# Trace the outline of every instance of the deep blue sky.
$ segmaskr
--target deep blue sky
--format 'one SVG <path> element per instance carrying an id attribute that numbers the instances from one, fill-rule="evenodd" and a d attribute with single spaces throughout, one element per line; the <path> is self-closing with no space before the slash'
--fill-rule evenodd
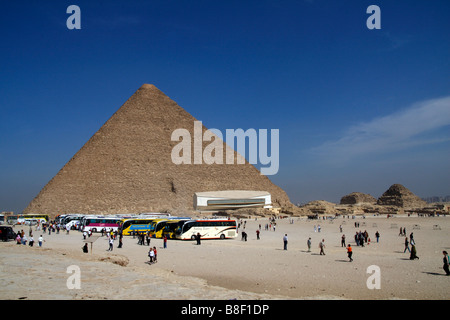
<path id="1" fill-rule="evenodd" d="M 420 196 L 450 195 L 450 99 L 450 34 L 450 1 L 309 0 L 287 1 L 74 1 L 11 1 L 2 3 L 0 13 L 0 210 L 21 211 L 43 187 L 121 105 L 144 83 L 152 83 L 209 128 L 280 129 L 280 171 L 269 178 L 284 189 L 294 203 L 320 199 L 337 202 L 344 195 L 354 191 L 369 193 L 378 198 L 392 183 L 401 183 Z M 66 28 L 67 6 L 77 4 L 81 10 L 81 30 L 70 30 Z M 381 30 L 369 30 L 366 26 L 367 6 L 377 4 L 381 10 Z"/>

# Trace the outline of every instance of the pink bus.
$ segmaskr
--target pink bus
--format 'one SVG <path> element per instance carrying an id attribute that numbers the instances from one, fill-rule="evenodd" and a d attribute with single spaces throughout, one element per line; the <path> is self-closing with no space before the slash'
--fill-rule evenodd
<path id="1" fill-rule="evenodd" d="M 117 231 L 121 220 L 121 218 L 113 217 L 90 216 L 87 216 L 82 218 L 80 231 L 85 232 L 83 231 L 101 232 L 103 228 L 107 231 Z"/>

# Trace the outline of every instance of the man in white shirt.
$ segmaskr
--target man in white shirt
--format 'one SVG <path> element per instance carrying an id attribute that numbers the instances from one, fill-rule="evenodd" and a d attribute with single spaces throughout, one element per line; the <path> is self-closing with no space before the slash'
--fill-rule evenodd
<path id="1" fill-rule="evenodd" d="M 109 247 L 108 251 L 113 251 L 113 245 L 114 241 L 113 237 L 110 237 L 109 240 Z"/>

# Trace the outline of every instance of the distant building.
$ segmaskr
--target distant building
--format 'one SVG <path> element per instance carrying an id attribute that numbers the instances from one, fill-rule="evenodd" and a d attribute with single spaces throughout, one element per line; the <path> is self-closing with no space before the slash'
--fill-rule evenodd
<path id="1" fill-rule="evenodd" d="M 269 192 L 261 191 L 235 190 L 226 190 L 224 191 L 196 192 L 194 195 L 194 209 L 198 211 L 210 211 L 229 210 L 245 208 L 272 208 L 271 194 Z"/>

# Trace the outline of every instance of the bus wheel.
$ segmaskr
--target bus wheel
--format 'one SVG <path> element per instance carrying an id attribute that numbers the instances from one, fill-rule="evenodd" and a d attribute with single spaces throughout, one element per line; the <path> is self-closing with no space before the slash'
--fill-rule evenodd
<path id="1" fill-rule="evenodd" d="M 192 235 L 191 238 L 191 240 L 196 240 L 196 236 L 194 235 Z"/>
<path id="2" fill-rule="evenodd" d="M 96 228 L 94 228 L 93 227 L 92 232 L 97 232 Z"/>
<path id="3" fill-rule="evenodd" d="M 225 235 L 223 234 L 221 234 L 220 237 L 220 239 L 225 239 Z"/>

